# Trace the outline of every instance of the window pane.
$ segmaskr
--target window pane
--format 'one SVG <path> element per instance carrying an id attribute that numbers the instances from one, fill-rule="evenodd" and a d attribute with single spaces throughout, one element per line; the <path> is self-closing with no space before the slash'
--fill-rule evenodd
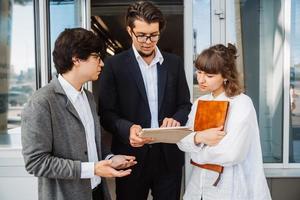
<path id="1" fill-rule="evenodd" d="M 25 1 L 0 1 L 0 82 L 0 132 L 1 136 L 0 141 L 1 144 L 5 143 L 3 138 L 10 129 L 20 126 L 21 118 L 21 111 L 25 103 L 36 88 L 35 59 L 34 24 L 34 15 L 33 2 L 29 0 Z"/>
<path id="2" fill-rule="evenodd" d="M 194 61 L 201 52 L 201 51 L 210 46 L 211 42 L 211 11 L 211 5 L 210 0 L 193 0 L 193 31 L 194 47 L 193 51 L 194 57 Z M 203 95 L 199 92 L 197 80 L 196 75 L 194 72 L 193 79 L 193 100 L 196 100 L 199 96 Z M 194 71 L 195 73 L 196 69 L 194 66 Z"/>
<path id="3" fill-rule="evenodd" d="M 244 78 L 243 82 L 245 87 L 246 94 L 250 96 L 254 104 L 257 114 L 259 123 L 263 157 L 265 163 L 282 163 L 282 157 L 283 113 L 283 93 L 283 50 L 284 32 L 282 24 L 282 13 L 279 13 L 283 6 L 281 1 L 271 0 L 242 0 L 238 1 L 230 0 L 231 5 L 226 8 L 234 11 L 236 13 L 228 15 L 229 28 L 232 29 L 227 31 L 227 40 L 236 44 L 241 55 L 242 59 L 238 60 L 238 68 L 240 72 L 243 72 Z M 235 35 L 231 35 L 230 31 L 234 31 Z M 232 9 L 232 4 L 235 7 Z"/>
<path id="4" fill-rule="evenodd" d="M 273 0 L 265 0 L 260 1 L 259 32 L 259 46 L 255 46 L 259 51 L 259 64 L 258 77 L 253 76 L 248 79 L 245 86 L 257 81 L 259 87 L 259 92 L 256 92 L 257 88 L 251 87 L 251 94 L 255 95 L 258 110 L 258 116 L 260 129 L 264 163 L 280 163 L 283 161 L 282 156 L 283 143 L 282 139 L 283 133 L 283 52 L 284 28 L 282 24 L 283 18 L 283 14 L 280 12 L 283 7 L 281 1 Z M 247 76 L 250 71 L 250 74 L 255 63 L 249 62 L 245 71 L 245 78 Z M 260 95 L 257 98 L 256 94 Z"/>
<path id="5" fill-rule="evenodd" d="M 50 30 L 51 52 L 51 71 L 52 75 L 56 75 L 56 71 L 52 58 L 52 52 L 54 48 L 54 43 L 58 36 L 65 28 L 69 28 L 80 27 L 82 26 L 81 5 L 81 0 L 51 0 L 49 1 L 50 5 Z"/>
<path id="6" fill-rule="evenodd" d="M 289 158 L 290 162 L 295 163 L 300 163 L 300 97 L 299 99 L 300 91 L 300 2 L 297 0 L 292 0 L 291 3 L 291 54 L 290 83 L 290 140 L 290 154 Z"/>

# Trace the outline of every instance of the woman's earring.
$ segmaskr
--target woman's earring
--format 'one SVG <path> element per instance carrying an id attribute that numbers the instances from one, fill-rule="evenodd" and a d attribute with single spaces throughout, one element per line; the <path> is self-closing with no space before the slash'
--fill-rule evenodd
<path id="1" fill-rule="evenodd" d="M 223 84 L 226 85 L 228 80 L 226 79 L 224 79 Z"/>

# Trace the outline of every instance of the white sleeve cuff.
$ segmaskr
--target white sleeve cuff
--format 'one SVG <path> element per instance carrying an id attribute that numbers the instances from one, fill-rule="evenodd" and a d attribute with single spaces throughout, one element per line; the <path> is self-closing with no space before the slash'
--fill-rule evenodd
<path id="1" fill-rule="evenodd" d="M 81 165 L 81 179 L 93 178 L 95 176 L 94 171 L 94 167 L 95 163 L 93 162 L 82 162 Z"/>
<path id="2" fill-rule="evenodd" d="M 206 145 L 202 143 L 197 145 L 195 144 L 194 139 L 196 132 L 193 132 L 191 133 L 185 137 L 179 142 L 177 144 L 180 149 L 185 152 L 198 152 L 202 150 L 202 148 Z"/>

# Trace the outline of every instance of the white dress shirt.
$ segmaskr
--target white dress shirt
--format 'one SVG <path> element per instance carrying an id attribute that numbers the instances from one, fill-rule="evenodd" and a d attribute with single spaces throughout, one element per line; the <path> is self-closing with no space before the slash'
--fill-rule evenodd
<path id="1" fill-rule="evenodd" d="M 89 103 L 86 95 L 82 86 L 81 91 L 76 90 L 71 84 L 60 75 L 58 77 L 59 81 L 68 98 L 71 102 L 77 112 L 84 127 L 85 131 L 87 145 L 87 149 L 88 157 L 89 162 L 81 162 L 81 179 L 90 178 L 91 180 L 91 189 L 95 188 L 101 182 L 101 178 L 99 176 L 95 176 L 94 171 L 94 163 L 98 161 L 97 149 L 95 139 L 95 130 L 94 121 Z"/>
<path id="2" fill-rule="evenodd" d="M 194 132 L 184 138 L 177 144 L 182 151 L 189 152 L 192 160 L 200 164 L 216 164 L 224 166 L 224 170 L 221 176 L 220 181 L 217 186 L 212 186 L 218 176 L 218 173 L 208 170 L 193 166 L 191 177 L 184 195 L 184 200 L 198 200 L 202 198 L 205 200 L 267 200 L 271 199 L 263 168 L 263 164 L 258 125 L 255 110 L 252 102 L 250 98 L 243 93 L 232 98 L 227 98 L 224 92 L 215 98 L 211 94 L 200 97 L 201 100 L 226 100 L 230 102 L 228 114 L 224 129 L 226 134 L 217 146 L 199 146 L 194 144 Z M 187 123 L 188 127 L 193 127 L 195 114 L 197 106 L 198 100 L 196 100 L 189 115 L 189 119 Z"/>
<path id="3" fill-rule="evenodd" d="M 159 127 L 158 120 L 158 89 L 157 84 L 158 86 L 157 73 L 157 63 L 158 63 L 162 64 L 164 59 L 163 58 L 161 53 L 157 46 L 155 49 L 155 56 L 152 61 L 149 65 L 145 62 L 136 49 L 133 44 L 133 50 L 138 63 L 141 71 L 146 91 L 149 106 L 151 115 L 151 128 L 157 128 Z"/>

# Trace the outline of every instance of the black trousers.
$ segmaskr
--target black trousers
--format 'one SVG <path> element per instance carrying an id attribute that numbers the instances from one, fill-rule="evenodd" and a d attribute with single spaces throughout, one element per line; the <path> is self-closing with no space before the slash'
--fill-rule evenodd
<path id="1" fill-rule="evenodd" d="M 100 184 L 95 188 L 94 188 L 92 192 L 92 196 L 93 200 L 103 200 L 104 198 L 103 190 L 102 189 L 101 184 Z"/>
<path id="2" fill-rule="evenodd" d="M 143 162 L 139 161 L 137 165 L 132 172 L 132 174 L 126 177 L 116 179 L 116 194 L 117 200 L 147 200 L 148 195 L 150 190 L 154 200 L 180 200 L 180 193 L 182 173 L 181 171 L 171 171 L 167 169 L 164 157 L 159 144 L 149 145 L 149 146 L 146 158 Z"/>

